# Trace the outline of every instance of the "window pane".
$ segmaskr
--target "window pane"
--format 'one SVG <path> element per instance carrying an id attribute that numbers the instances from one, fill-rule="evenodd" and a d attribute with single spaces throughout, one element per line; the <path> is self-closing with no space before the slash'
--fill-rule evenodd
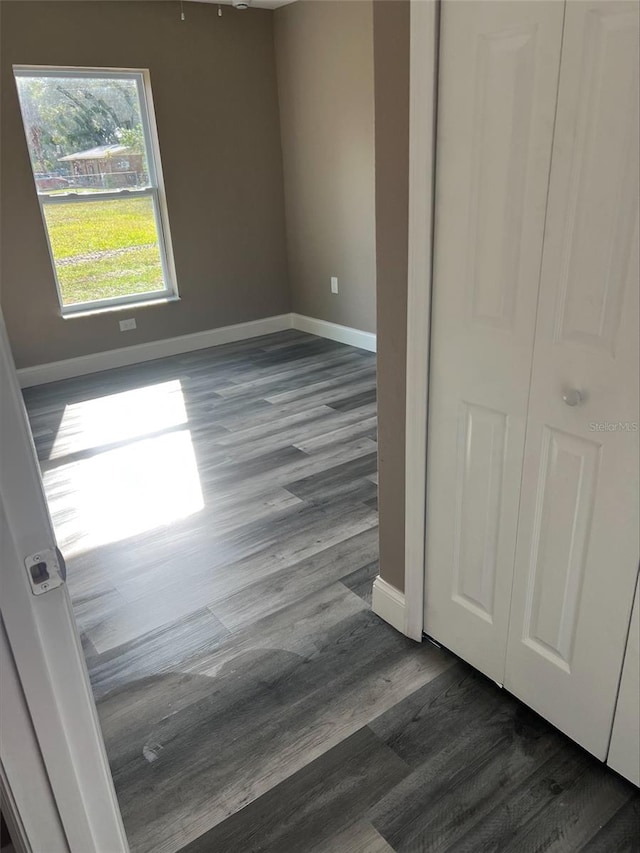
<path id="1" fill-rule="evenodd" d="M 159 165 L 154 159 L 154 149 L 146 146 L 154 132 L 143 93 L 148 83 L 142 71 L 19 68 L 14 71 L 31 165 L 49 239 L 52 259 L 59 286 L 62 308 L 104 302 L 174 293 L 174 286 L 166 275 L 171 266 L 171 247 L 164 242 L 162 222 L 167 213 L 163 205 L 163 188 L 157 184 Z M 136 190 L 149 191 L 139 195 Z"/>
<path id="2" fill-rule="evenodd" d="M 136 81 L 133 77 L 127 79 L 79 76 L 39 76 L 35 73 L 26 75 L 19 74 L 16 79 L 28 146 L 38 192 L 59 194 L 67 192 L 91 193 L 149 186 L 150 181 L 141 110 Z"/>
<path id="3" fill-rule="evenodd" d="M 62 298 L 63 306 L 103 299 L 109 299 L 164 290 L 163 273 L 152 198 L 147 196 L 141 198 L 44 204 L 43 208 Z"/>

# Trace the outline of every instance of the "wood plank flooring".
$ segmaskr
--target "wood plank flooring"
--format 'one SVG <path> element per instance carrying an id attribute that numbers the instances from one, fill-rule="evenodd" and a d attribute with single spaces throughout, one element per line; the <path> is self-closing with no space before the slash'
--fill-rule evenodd
<path id="1" fill-rule="evenodd" d="M 638 792 L 498 688 L 445 651 L 407 641 L 370 612 L 371 586 L 378 569 L 375 356 L 349 347 L 292 331 L 32 389 L 24 392 L 52 514 L 69 569 L 68 581 L 127 833 L 133 853 L 416 853 L 420 851 L 638 851 Z"/>

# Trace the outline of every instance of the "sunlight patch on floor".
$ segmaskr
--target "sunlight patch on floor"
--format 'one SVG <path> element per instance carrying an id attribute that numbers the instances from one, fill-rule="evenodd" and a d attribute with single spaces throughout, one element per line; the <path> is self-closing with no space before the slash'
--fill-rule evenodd
<path id="1" fill-rule="evenodd" d="M 180 381 L 173 380 L 67 405 L 49 459 L 58 458 L 67 455 L 72 447 L 74 452 L 102 447 L 163 431 L 187 423 L 188 419 Z"/>
<path id="2" fill-rule="evenodd" d="M 74 456 L 79 449 L 93 451 L 92 455 L 58 465 L 45 473 L 44 478 L 52 515 L 57 519 L 56 532 L 59 543 L 68 555 L 125 539 L 184 518 L 201 510 L 204 506 L 196 456 L 187 424 L 187 415 L 180 384 L 177 380 L 70 405 L 65 410 L 63 418 L 65 440 L 55 443 L 52 456 L 63 457 L 69 452 L 65 446 L 72 439 Z"/>

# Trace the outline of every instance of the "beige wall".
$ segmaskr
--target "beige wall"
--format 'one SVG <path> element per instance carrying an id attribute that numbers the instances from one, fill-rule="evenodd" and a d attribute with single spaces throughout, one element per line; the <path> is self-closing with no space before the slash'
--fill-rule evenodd
<path id="1" fill-rule="evenodd" d="M 378 433 L 380 538 L 380 575 L 399 589 L 404 589 L 405 439 L 406 328 L 407 318 L 409 99 L 409 0 L 376 0 L 374 8 L 376 198 L 378 360 Z"/>
<path id="2" fill-rule="evenodd" d="M 2 305 L 17 365 L 22 367 L 226 325 L 290 311 L 284 226 L 283 180 L 273 37 L 273 12 L 256 9 L 244 14 L 226 7 L 220 19 L 215 5 L 185 3 L 186 21 L 180 22 L 177 2 L 55 2 L 1 2 L 1 173 Z M 11 68 L 13 63 L 150 68 L 181 301 L 176 304 L 63 320 L 60 315 L 50 263 L 32 178 Z M 121 316 L 136 316 L 138 330 L 122 334 L 117 327 Z"/>
<path id="3" fill-rule="evenodd" d="M 380 557 L 382 577 L 401 589 L 404 581 L 404 444 L 408 182 L 409 0 L 341 3 L 309 0 L 272 12 L 254 10 L 245 15 L 226 8 L 220 19 L 215 6 L 188 3 L 186 22 L 180 23 L 176 4 L 164 2 L 5 2 L 0 3 L 2 46 L 2 304 L 16 359 L 20 367 L 239 322 L 290 310 L 285 243 L 283 185 L 272 25 L 275 16 L 287 204 L 288 241 L 294 311 L 375 332 L 375 283 L 377 279 L 380 512 Z M 11 63 L 150 67 L 182 302 L 169 306 L 135 309 L 138 331 L 119 334 L 117 314 L 61 320 L 11 73 Z M 337 298 L 329 293 L 329 276 L 340 277 L 341 291 Z M 375 206 L 373 123 L 375 94 Z"/>
<path id="4" fill-rule="evenodd" d="M 371 2 L 333 2 L 329 0 L 303 0 L 275 11 L 275 34 L 285 187 L 288 257 L 294 311 L 367 331 L 375 332 L 375 239 L 373 62 L 372 35 L 373 15 Z M 339 295 L 330 294 L 330 276 L 339 277 Z"/>

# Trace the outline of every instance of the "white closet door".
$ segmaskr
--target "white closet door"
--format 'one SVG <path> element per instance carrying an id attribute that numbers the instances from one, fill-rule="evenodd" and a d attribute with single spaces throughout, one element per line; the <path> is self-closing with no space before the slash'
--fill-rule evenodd
<path id="1" fill-rule="evenodd" d="M 617 700 L 612 734 L 607 761 L 608 765 L 636 785 L 640 787 L 640 587 L 636 585 L 636 591 L 619 692 Z"/>
<path id="2" fill-rule="evenodd" d="M 638 289 L 638 4 L 634 2 L 567 2 L 527 434 L 505 686 L 600 759 L 606 757 L 638 566 Z"/>
<path id="3" fill-rule="evenodd" d="M 445 2 L 441 9 L 440 57 L 437 131 L 436 218 L 428 439 L 428 468 L 424 630 L 499 683 L 503 680 L 533 343 L 564 10 L 561 2 Z"/>

